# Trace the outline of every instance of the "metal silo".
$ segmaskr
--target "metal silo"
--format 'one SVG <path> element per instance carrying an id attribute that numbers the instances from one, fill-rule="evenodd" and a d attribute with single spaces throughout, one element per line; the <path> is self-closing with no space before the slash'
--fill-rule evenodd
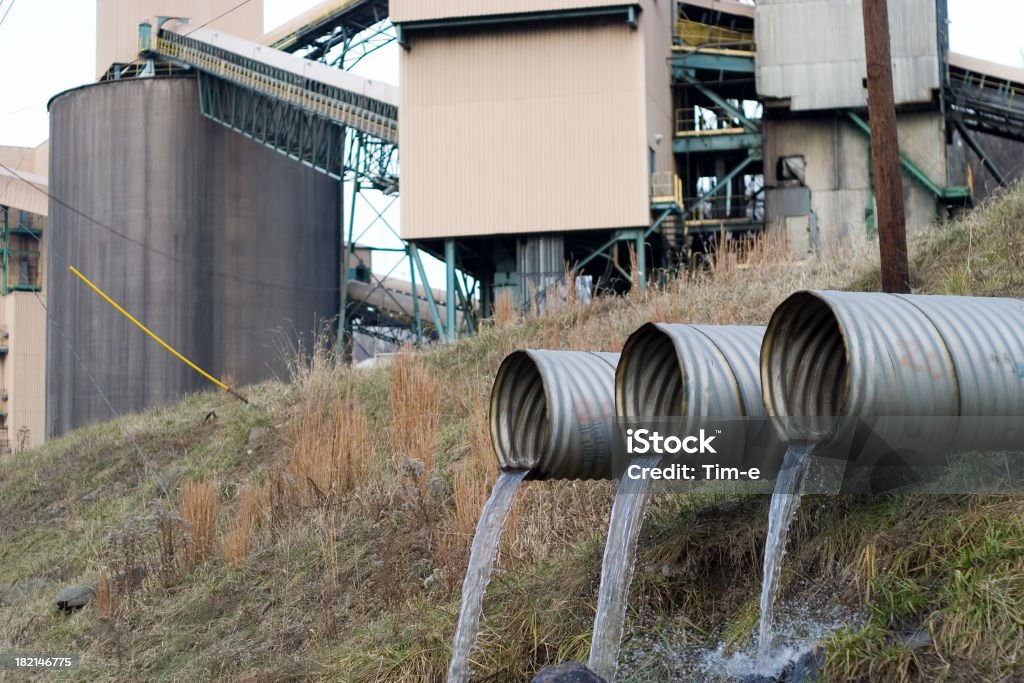
<path id="1" fill-rule="evenodd" d="M 285 372 L 281 347 L 302 338 L 307 346 L 325 319 L 335 316 L 338 308 L 340 187 L 336 182 L 200 116 L 196 82 L 191 76 L 110 81 L 66 91 L 51 100 L 50 245 L 48 256 L 47 431 L 52 436 L 112 415 L 93 379 L 118 413 L 138 411 L 208 387 L 202 379 L 151 341 L 67 272 L 72 264 L 159 335 L 204 369 L 243 385 Z"/>

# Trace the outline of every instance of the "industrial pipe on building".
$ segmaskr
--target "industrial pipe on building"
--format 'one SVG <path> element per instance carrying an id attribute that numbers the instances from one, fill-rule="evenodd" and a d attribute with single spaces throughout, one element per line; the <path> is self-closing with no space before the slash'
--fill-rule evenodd
<path id="1" fill-rule="evenodd" d="M 615 370 L 620 354 L 573 351 L 521 350 L 512 353 L 504 359 L 496 375 L 490 398 L 490 427 L 492 443 L 502 469 L 526 469 L 534 479 L 606 479 L 612 477 L 612 448 L 615 425 Z"/>
<path id="2" fill-rule="evenodd" d="M 1024 416 L 1024 301 L 1012 299 L 819 291 L 800 291 L 787 298 L 772 315 L 761 350 L 760 369 L 765 405 L 788 441 L 818 441 L 836 436 L 842 421 L 834 418 L 874 418 L 890 416 L 886 429 L 906 431 L 907 417 L 945 416 L 962 418 Z M 947 420 L 933 423 L 950 427 L 921 434 L 919 447 L 945 446 L 956 442 L 965 447 L 1015 447 L 1021 438 L 1021 429 L 1012 429 L 990 434 L 970 420 Z"/>

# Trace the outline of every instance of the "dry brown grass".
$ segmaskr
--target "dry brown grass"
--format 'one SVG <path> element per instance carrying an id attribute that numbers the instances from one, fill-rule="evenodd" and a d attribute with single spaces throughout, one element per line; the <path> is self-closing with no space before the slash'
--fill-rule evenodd
<path id="1" fill-rule="evenodd" d="M 224 538 L 222 548 L 225 559 L 229 566 L 238 567 L 244 564 L 248 557 L 252 546 L 253 535 L 267 515 L 269 504 L 269 487 L 265 485 L 247 485 L 238 492 L 235 511 L 230 528 Z"/>
<path id="2" fill-rule="evenodd" d="M 514 294 L 506 290 L 502 290 L 497 293 L 494 301 L 492 318 L 495 325 L 499 327 L 504 327 L 514 322 L 519 316 L 519 312 L 516 306 Z"/>
<path id="3" fill-rule="evenodd" d="M 393 359 L 389 392 L 392 420 L 392 449 L 401 466 L 406 466 L 411 461 L 418 461 L 422 467 L 416 466 L 417 470 L 422 470 L 415 477 L 421 488 L 433 469 L 438 440 L 438 430 L 440 425 L 444 383 L 435 378 L 417 354 L 407 347 Z"/>
<path id="4" fill-rule="evenodd" d="M 453 508 L 456 532 L 471 539 L 482 508 L 495 481 L 498 470 L 494 453 L 490 438 L 487 404 L 481 400 L 471 413 L 468 426 L 469 454 L 459 465 L 453 475 Z"/>
<path id="5" fill-rule="evenodd" d="M 95 599 L 96 609 L 100 616 L 104 618 L 111 618 L 115 616 L 118 610 L 119 601 L 116 592 L 115 584 L 111 577 L 109 570 L 105 567 L 100 570 L 97 582 Z"/>
<path id="6" fill-rule="evenodd" d="M 357 400 L 337 396 L 325 403 L 318 397 L 312 397 L 304 402 L 294 430 L 290 458 L 285 466 L 285 471 L 299 488 L 298 498 L 308 502 L 323 503 L 335 500 L 342 494 L 353 489 L 368 473 L 373 452 L 373 442 L 365 410 Z"/>
<path id="7" fill-rule="evenodd" d="M 216 487 L 211 481 L 203 480 L 190 483 L 184 487 L 181 495 L 180 514 L 185 527 L 187 538 L 182 558 L 184 571 L 199 565 L 211 557 L 215 548 L 217 519 L 219 506 Z"/>

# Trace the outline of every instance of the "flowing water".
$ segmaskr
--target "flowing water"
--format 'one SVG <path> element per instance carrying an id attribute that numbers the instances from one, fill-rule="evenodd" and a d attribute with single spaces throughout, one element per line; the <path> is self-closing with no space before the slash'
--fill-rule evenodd
<path id="1" fill-rule="evenodd" d="M 757 673 L 768 672 L 771 658 L 773 613 L 780 572 L 790 525 L 800 503 L 802 485 L 810 460 L 812 444 L 791 444 L 785 454 L 783 464 L 778 476 L 770 505 L 767 537 L 765 547 L 762 586 L 760 598 L 760 618 L 758 632 L 758 649 L 756 668 Z"/>
<path id="2" fill-rule="evenodd" d="M 479 518 L 472 544 L 468 568 L 464 579 L 460 612 L 453 643 L 452 653 L 447 680 L 451 683 L 461 683 L 469 679 L 469 657 L 477 637 L 482 610 L 483 595 L 490 578 L 497 554 L 501 533 L 519 485 L 527 474 L 526 470 L 502 471 Z"/>
<path id="3" fill-rule="evenodd" d="M 603 559 L 597 609 L 588 664 L 590 669 L 610 682 L 614 680 L 625 616 L 628 594 L 635 562 L 635 555 L 638 536 L 650 497 L 649 480 L 623 478 L 613 502 Z M 642 467 L 653 467 L 659 462 L 657 457 L 633 460 Z"/>

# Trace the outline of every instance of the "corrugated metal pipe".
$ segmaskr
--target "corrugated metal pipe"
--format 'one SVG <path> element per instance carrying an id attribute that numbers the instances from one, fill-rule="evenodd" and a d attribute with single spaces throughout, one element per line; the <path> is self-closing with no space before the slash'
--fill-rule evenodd
<path id="1" fill-rule="evenodd" d="M 760 370 L 766 408 L 789 441 L 817 441 L 837 436 L 837 417 L 869 418 L 895 416 L 889 424 L 894 430 L 910 416 L 1024 416 L 1024 301 L 1012 299 L 820 291 L 801 291 L 790 296 L 773 312 L 761 350 Z M 980 446 L 985 439 L 1005 439 L 1007 435 L 986 435 L 969 421 L 950 420 L 950 434 L 922 433 L 929 446 L 956 437 L 963 444 Z M 965 435 L 963 429 L 975 429 L 979 434 Z"/>
<path id="2" fill-rule="evenodd" d="M 724 326 L 648 323 L 634 331 L 625 344 L 616 374 L 615 393 L 617 415 L 624 418 L 673 417 L 751 417 L 764 415 L 757 361 L 765 328 L 750 326 Z"/>
<path id="3" fill-rule="evenodd" d="M 612 477 L 612 445 L 615 427 L 615 370 L 620 354 L 575 351 L 519 350 L 507 355 L 499 368 L 491 390 L 489 419 L 492 443 L 502 469 L 527 469 L 533 479 L 603 479 Z"/>

